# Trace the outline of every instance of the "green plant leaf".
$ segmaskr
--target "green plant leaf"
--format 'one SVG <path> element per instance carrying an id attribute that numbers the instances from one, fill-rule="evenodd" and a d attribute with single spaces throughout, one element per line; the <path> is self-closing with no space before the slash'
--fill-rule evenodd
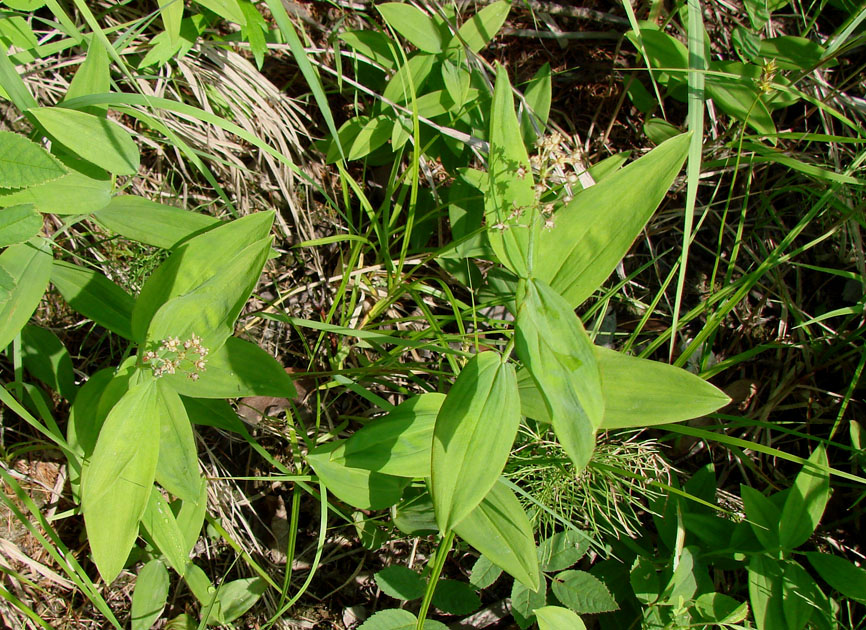
<path id="1" fill-rule="evenodd" d="M 427 535 L 439 531 L 436 523 L 432 500 L 428 492 L 424 489 L 410 486 L 406 490 L 400 502 L 393 508 L 392 515 L 394 525 L 401 531 L 411 536 Z"/>
<path id="2" fill-rule="evenodd" d="M 779 523 L 779 542 L 784 549 L 793 549 L 805 543 L 818 526 L 830 495 L 829 464 L 824 445 L 819 443 L 808 460 L 811 465 L 805 465 L 798 475 L 785 500 Z"/>
<path id="3" fill-rule="evenodd" d="M 704 621 L 715 624 L 738 624 L 743 622 L 748 615 L 749 610 L 747 602 L 740 602 L 729 596 L 719 593 L 704 593 L 695 600 L 695 609 Z"/>
<path id="4" fill-rule="evenodd" d="M 662 83 L 668 82 L 665 77 L 669 76 L 673 70 L 679 69 L 684 70 L 688 68 L 688 49 L 681 41 L 661 31 L 653 23 L 641 21 L 640 26 L 640 37 L 651 67 L 666 70 L 658 76 Z M 628 31 L 626 36 L 636 48 L 641 49 L 637 35 L 632 31 Z M 673 74 L 678 78 L 686 76 L 684 72 Z"/>
<path id="5" fill-rule="evenodd" d="M 442 531 L 449 531 L 473 510 L 477 507 L 495 484 L 506 463 L 520 421 L 518 393 L 514 368 L 495 352 L 482 352 L 473 357 L 464 367 L 445 399 L 436 418 L 434 429 L 431 464 L 431 492 L 439 525 Z"/>
<path id="6" fill-rule="evenodd" d="M 456 615 L 467 615 L 477 610 L 481 605 L 481 601 L 472 586 L 464 582 L 456 580 L 442 579 L 437 582 L 432 601 L 433 606 L 449 614 Z"/>
<path id="7" fill-rule="evenodd" d="M 88 539 L 96 566 L 106 583 L 111 583 L 120 572 L 137 537 L 139 522 L 148 502 L 156 470 L 159 442 L 159 403 L 155 381 L 133 386 L 110 411 L 101 429 L 91 462 L 82 479 L 82 503 Z"/>
<path id="8" fill-rule="evenodd" d="M 106 49 L 98 37 L 92 36 L 88 42 L 86 58 L 81 64 L 72 79 L 63 100 L 70 100 L 74 98 L 97 94 L 107 93 L 111 91 L 111 81 L 109 59 Z M 92 106 L 88 112 L 102 116 L 108 109 L 104 106 Z"/>
<path id="9" fill-rule="evenodd" d="M 55 391 L 71 402 L 75 398 L 77 390 L 71 357 L 63 344 L 55 334 L 48 330 L 39 326 L 25 325 L 21 332 L 21 344 L 22 362 L 29 373 L 51 387 Z"/>
<path id="10" fill-rule="evenodd" d="M 484 589 L 492 585 L 498 579 L 502 572 L 501 568 L 493 563 L 488 557 L 482 554 L 475 562 L 471 571 L 469 581 L 477 589 Z"/>
<path id="11" fill-rule="evenodd" d="M 536 248 L 540 252 L 558 252 L 555 256 L 540 256 L 535 264 L 534 276 L 547 283 L 573 307 L 578 306 L 600 286 L 624 256 L 663 198 L 682 166 L 687 154 L 690 135 L 684 134 L 663 143 L 644 156 L 577 194 L 572 201 L 556 213 L 554 229 L 540 231 Z"/>
<path id="12" fill-rule="evenodd" d="M 552 83 L 551 68 L 549 63 L 545 63 L 536 73 L 530 81 L 524 93 L 527 108 L 522 110 L 520 119 L 524 142 L 528 145 L 535 141 L 539 135 L 536 131 L 537 125 L 539 132 L 543 132 L 548 119 L 552 100 Z"/>
<path id="13" fill-rule="evenodd" d="M 526 628 L 530 626 L 535 617 L 535 610 L 546 605 L 547 593 L 547 580 L 542 576 L 536 589 L 531 589 L 521 581 L 515 580 L 512 586 L 511 595 L 511 609 L 512 615 L 520 628 Z"/>
<path id="14" fill-rule="evenodd" d="M 759 554 L 752 557 L 748 565 L 748 575 L 750 602 L 756 625 L 758 630 L 775 630 L 787 627 L 783 610 L 782 570 L 778 561 L 763 554 Z"/>
<path id="15" fill-rule="evenodd" d="M 584 555 L 589 548 L 590 538 L 586 535 L 572 529 L 568 529 L 564 531 L 555 533 L 541 542 L 538 546 L 538 559 L 542 570 L 546 572 L 554 572 L 563 570 L 577 563 Z"/>
<path id="16" fill-rule="evenodd" d="M 0 195 L 0 207 L 6 207 L 18 204 L 32 204 L 40 212 L 61 215 L 69 215 L 84 214 L 99 210 L 109 203 L 112 189 L 112 181 L 105 172 L 90 166 L 86 173 L 78 170 L 71 170 L 59 178 L 24 189 Z"/>
<path id="17" fill-rule="evenodd" d="M 379 571 L 374 575 L 374 579 L 379 588 L 387 595 L 393 598 L 408 601 L 420 598 L 424 595 L 426 588 L 426 583 L 417 572 L 400 565 L 393 565 Z"/>
<path id="18" fill-rule="evenodd" d="M 22 243 L 36 236 L 41 230 L 43 226 L 43 219 L 32 204 L 20 204 L 0 210 L 0 248 L 15 244 Z"/>
<path id="19" fill-rule="evenodd" d="M 746 518 L 759 541 L 768 552 L 779 548 L 779 522 L 782 514 L 773 502 L 758 491 L 748 486 L 741 485 L 741 495 L 744 505 Z"/>
<path id="20" fill-rule="evenodd" d="M 51 281 L 70 306 L 86 317 L 126 339 L 132 340 L 131 318 L 135 301 L 130 295 L 99 272 L 62 261 L 54 261 L 51 271 Z"/>
<path id="21" fill-rule="evenodd" d="M 818 43 L 803 37 L 786 35 L 760 40 L 759 55 L 767 59 L 774 59 L 780 69 L 791 70 L 808 71 L 821 62 L 826 50 Z"/>
<path id="22" fill-rule="evenodd" d="M 706 415 L 724 407 L 731 399 L 719 389 L 690 372 L 667 364 L 630 356 L 605 348 L 593 346 L 601 377 L 601 391 L 605 406 L 601 429 L 614 429 L 672 423 Z"/>
<path id="23" fill-rule="evenodd" d="M 262 577 L 251 577 L 231 581 L 218 586 L 216 597 L 216 604 L 212 609 L 207 621 L 208 625 L 221 625 L 228 624 L 237 619 L 253 606 L 267 589 L 267 583 Z"/>
<path id="24" fill-rule="evenodd" d="M 169 586 L 169 574 L 164 564 L 157 558 L 146 563 L 139 572 L 135 584 L 132 599 L 130 618 L 131 630 L 149 630 L 161 615 L 167 601 Z"/>
<path id="25" fill-rule="evenodd" d="M 171 46 L 179 45 L 181 25 L 184 9 L 184 3 L 173 0 L 157 0 L 160 12 L 161 19 L 166 33 L 167 33 Z"/>
<path id="26" fill-rule="evenodd" d="M 256 345 L 235 337 L 229 337 L 223 345 L 215 352 L 208 354 L 206 368 L 200 375 L 199 380 L 191 380 L 187 374 L 167 374 L 162 377 L 175 391 L 184 396 L 214 399 L 253 396 L 270 396 L 294 399 L 297 393 L 291 379 L 275 358 Z"/>
<path id="27" fill-rule="evenodd" d="M 565 608 L 557 606 L 544 606 L 535 610 L 535 614 L 539 625 L 539 630 L 585 630 L 586 627 L 581 618 L 575 613 Z"/>
<path id="28" fill-rule="evenodd" d="M 230 22 L 233 22 L 242 26 L 246 26 L 246 20 L 237 0 L 195 0 L 195 3 L 207 8 L 215 13 L 222 18 Z"/>
<path id="29" fill-rule="evenodd" d="M 747 124 L 760 134 L 773 135 L 777 132 L 771 115 L 754 80 L 760 77 L 761 71 L 759 67 L 753 64 L 745 64 L 733 61 L 711 61 L 708 68 L 713 72 L 721 72 L 737 75 L 738 79 L 709 73 L 706 80 L 706 92 L 720 109 L 730 116 Z"/>
<path id="30" fill-rule="evenodd" d="M 459 28 L 458 36 L 453 39 L 457 41 L 462 40 L 469 49 L 476 53 L 482 50 L 496 35 L 504 23 L 510 10 L 510 3 L 500 0 L 488 5 L 474 15 Z"/>
<path id="31" fill-rule="evenodd" d="M 196 445 L 191 425 L 180 397 L 164 380 L 158 382 L 158 392 L 160 409 L 159 444 L 159 456 L 155 480 L 164 488 L 174 495 L 188 501 L 197 501 L 200 494 L 201 480 L 198 470 L 198 461 Z"/>
<path id="32" fill-rule="evenodd" d="M 52 259 L 50 246 L 47 241 L 37 238 L 24 243 L 9 246 L 0 255 L 0 270 L 8 280 L 14 283 L 10 288 L 0 290 L 3 295 L 0 299 L 0 349 L 5 348 L 22 329 L 36 309 L 48 284 L 51 271 Z"/>
<path id="33" fill-rule="evenodd" d="M 364 30 L 351 30 L 339 33 L 337 37 L 358 53 L 378 64 L 387 70 L 393 69 L 396 64 L 393 51 L 397 50 L 395 42 L 384 33 L 378 31 Z"/>
<path id="34" fill-rule="evenodd" d="M 635 595 L 640 602 L 644 605 L 649 605 L 658 600 L 661 587 L 659 576 L 652 561 L 648 558 L 644 556 L 638 556 L 631 568 L 629 576 L 631 585 Z"/>
<path id="35" fill-rule="evenodd" d="M 167 249 L 173 249 L 184 241 L 220 224 L 219 220 L 210 216 L 154 202 L 144 198 L 130 195 L 120 195 L 113 198 L 109 204 L 92 215 L 97 221 L 109 229 L 125 237 L 150 245 Z"/>
<path id="36" fill-rule="evenodd" d="M 866 605 L 866 570 L 856 566 L 846 559 L 839 556 L 817 552 L 807 552 L 806 555 L 809 561 L 821 578 L 834 589 L 846 597 L 857 601 Z"/>
<path id="37" fill-rule="evenodd" d="M 145 340 L 146 347 L 152 349 L 158 347 L 162 340 L 176 337 L 182 340 L 190 339 L 197 334 L 202 340 L 202 345 L 210 351 L 217 351 L 233 332 L 235 321 L 258 281 L 269 252 L 272 239 L 267 237 L 250 245 L 229 259 L 217 274 L 185 294 L 170 299 L 158 309 L 151 320 Z"/>
<path id="38" fill-rule="evenodd" d="M 307 460 L 328 489 L 341 500 L 358 509 L 385 509 L 397 503 L 400 499 L 403 490 L 410 480 L 406 479 L 337 464 L 330 461 L 330 455 L 339 445 L 341 441 L 334 441 L 311 450 L 307 455 Z"/>
<path id="39" fill-rule="evenodd" d="M 398 104 L 402 104 L 410 101 L 413 94 L 418 95 L 431 73 L 436 57 L 429 54 L 419 53 L 410 57 L 406 63 L 400 66 L 388 82 L 382 94 L 383 98 Z"/>
<path id="40" fill-rule="evenodd" d="M 417 624 L 417 620 L 416 616 L 407 610 L 397 609 L 385 609 L 375 613 L 356 629 L 358 630 L 416 630 Z M 424 630 L 447 630 L 447 626 L 437 621 L 428 619 L 424 621 L 423 626 Z"/>
<path id="41" fill-rule="evenodd" d="M 533 377 L 544 400 L 557 437 L 578 470 L 582 470 L 588 463 L 595 446 L 595 431 L 600 426 L 604 411 L 600 377 L 591 341 L 570 305 L 558 294 L 543 282 L 530 279 L 519 284 L 517 298 L 518 308 L 515 332 L 517 353 Z"/>
<path id="42" fill-rule="evenodd" d="M 184 576 L 189 560 L 189 549 L 186 544 L 185 538 L 169 505 L 158 488 L 151 486 L 150 496 L 141 519 L 141 524 L 155 546 L 165 557 L 171 567 L 180 575 Z"/>
<path id="43" fill-rule="evenodd" d="M 261 244 L 268 236 L 274 215 L 272 211 L 251 214 L 234 221 L 224 223 L 204 233 L 194 237 L 177 247 L 172 254 L 146 281 L 136 302 L 132 317 L 133 331 L 136 340 L 144 340 L 146 332 L 156 312 L 167 302 L 173 298 L 186 295 L 221 275 L 224 269 L 239 265 L 240 261 L 237 257 L 249 246 L 257 242 Z M 232 291 L 236 296 L 244 292 L 245 287 L 232 287 Z M 199 336 L 204 336 L 205 331 L 198 331 Z"/>
<path id="44" fill-rule="evenodd" d="M 112 173 L 120 175 L 133 175 L 137 173 L 139 165 L 139 153 L 136 143 L 126 131 L 114 122 L 88 113 L 57 107 L 37 107 L 26 110 L 44 131 L 80 157 Z"/>
<path id="45" fill-rule="evenodd" d="M 375 419 L 356 432 L 331 454 L 331 461 L 355 468 L 361 468 L 393 475 L 414 478 L 422 478 L 430 475 L 431 455 L 434 425 L 445 396 L 437 392 L 412 397 L 385 415 Z"/>
<path id="46" fill-rule="evenodd" d="M 68 171 L 61 162 L 36 143 L 19 134 L 7 131 L 0 131 L 0 188 L 23 188 L 57 179 Z"/>
<path id="47" fill-rule="evenodd" d="M 481 503 L 455 527 L 455 532 L 465 541 L 495 564 L 532 590 L 537 590 L 539 586 L 539 571 L 536 550 L 531 525 L 520 503 L 511 490 L 499 481 L 493 487 Z"/>
<path id="48" fill-rule="evenodd" d="M 414 6 L 397 2 L 391 2 L 377 5 L 376 7 L 390 27 L 399 33 L 420 50 L 430 53 L 438 53 L 442 51 L 442 40 L 440 32 L 433 20 L 426 14 Z"/>
<path id="49" fill-rule="evenodd" d="M 485 197 L 485 212 L 488 229 L 487 235 L 491 246 L 500 262 L 520 277 L 526 276 L 531 265 L 529 257 L 530 230 L 536 229 L 538 213 L 528 155 L 521 139 L 520 128 L 513 104 L 512 88 L 505 68 L 498 65 L 490 119 L 489 188 Z"/>
<path id="50" fill-rule="evenodd" d="M 176 521 L 184 542 L 184 551 L 188 557 L 199 538 L 204 521 L 207 508 L 207 479 L 201 479 L 199 494 L 195 501 L 179 500 L 172 503 L 173 510 L 176 514 Z M 179 501 L 180 507 L 175 509 Z"/>
<path id="51" fill-rule="evenodd" d="M 551 581 L 552 590 L 558 599 L 572 610 L 584 614 L 593 614 L 613 611 L 619 608 L 616 602 L 603 582 L 594 576 L 583 571 L 569 570 L 557 574 Z"/>
<path id="52" fill-rule="evenodd" d="M 782 584 L 783 600 L 783 612 L 785 617 L 787 630 L 802 630 L 809 622 L 815 609 L 812 604 L 814 593 L 820 590 L 815 582 L 805 569 L 795 561 L 789 560 L 783 563 L 783 580 Z"/>

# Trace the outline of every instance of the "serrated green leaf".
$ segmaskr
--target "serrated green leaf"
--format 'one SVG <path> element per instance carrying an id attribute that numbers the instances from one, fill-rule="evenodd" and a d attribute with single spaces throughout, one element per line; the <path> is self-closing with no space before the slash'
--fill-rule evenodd
<path id="1" fill-rule="evenodd" d="M 455 531 L 462 539 L 530 589 L 537 590 L 540 582 L 537 555 L 531 525 L 519 501 L 503 482 L 497 482 L 479 505 L 455 527 Z"/>
<path id="2" fill-rule="evenodd" d="M 545 605 L 547 596 L 547 583 L 546 579 L 542 577 L 536 589 L 531 589 L 521 582 L 516 580 L 512 585 L 511 596 L 511 611 L 515 620 L 521 628 L 527 628 L 532 622 L 535 616 L 535 610 Z"/>
<path id="3" fill-rule="evenodd" d="M 390 2 L 377 5 L 376 8 L 391 27 L 420 50 L 430 53 L 438 53 L 442 51 L 442 40 L 440 32 L 433 20 L 426 14 L 415 6 L 398 2 Z"/>
<path id="4" fill-rule="evenodd" d="M 94 218 L 107 228 L 121 235 L 146 244 L 167 249 L 173 249 L 184 241 L 220 224 L 219 220 L 210 216 L 154 202 L 144 198 L 130 195 L 120 195 L 113 198 L 107 206 L 94 213 Z"/>
<path id="5" fill-rule="evenodd" d="M 798 475 L 786 498 L 779 521 L 779 542 L 784 549 L 793 549 L 803 544 L 816 529 L 821 519 L 830 496 L 829 465 L 824 445 L 819 443 L 808 460 L 810 465 L 805 465 Z"/>
<path id="6" fill-rule="evenodd" d="M 459 40 L 462 40 L 469 49 L 476 53 L 482 50 L 497 34 L 505 21 L 510 10 L 510 3 L 500 0 L 483 8 L 463 24 L 458 30 Z"/>
<path id="7" fill-rule="evenodd" d="M 6 300 L 0 300 L 0 349 L 5 348 L 22 329 L 36 309 L 48 284 L 51 271 L 52 259 L 49 242 L 40 239 L 32 239 L 31 241 L 10 246 L 0 254 L 0 270 L 15 284 L 6 294 Z"/>
<path id="8" fill-rule="evenodd" d="M 556 533 L 547 538 L 538 545 L 538 559 L 542 570 L 546 572 L 554 572 L 563 570 L 577 563 L 583 556 L 589 548 L 590 540 L 587 535 L 571 529 Z"/>
<path id="9" fill-rule="evenodd" d="M 186 501 L 197 501 L 200 495 L 201 479 L 198 470 L 198 460 L 195 440 L 191 425 L 180 397 L 166 381 L 160 380 L 158 387 L 160 410 L 159 443 L 159 456 L 156 477 L 156 481 L 172 494 Z"/>
<path id="10" fill-rule="evenodd" d="M 331 461 L 352 467 L 412 478 L 420 478 L 429 476 L 434 425 L 445 396 L 438 393 L 428 393 L 411 398 L 383 416 L 375 419 L 356 432 L 331 454 Z"/>
<path id="11" fill-rule="evenodd" d="M 557 253 L 538 257 L 534 270 L 535 277 L 547 283 L 573 307 L 577 307 L 601 285 L 624 256 L 667 192 L 687 156 L 690 134 L 685 134 L 663 143 L 641 158 L 577 194 L 573 200 L 555 214 L 555 227 L 550 230 L 542 230 L 538 236 L 537 251 Z"/>
<path id="12" fill-rule="evenodd" d="M 131 318 L 135 301 L 128 293 L 97 271 L 60 261 L 54 261 L 51 271 L 51 281 L 69 305 L 81 314 L 111 331 L 127 339 L 132 340 Z"/>
<path id="13" fill-rule="evenodd" d="M 85 214 L 99 210 L 109 203 L 112 186 L 111 180 L 104 171 L 91 167 L 86 174 L 77 170 L 71 170 L 59 178 L 21 190 L 0 194 L 0 207 L 6 207 L 17 204 L 32 204 L 39 212 L 61 215 Z"/>
<path id="14" fill-rule="evenodd" d="M 542 281 L 530 280 L 519 284 L 517 300 L 518 308 L 515 335 L 517 353 L 533 377 L 544 400 L 557 437 L 578 470 L 582 470 L 588 463 L 595 446 L 595 431 L 601 424 L 604 411 L 600 376 L 591 341 L 570 305 L 558 294 Z"/>
<path id="15" fill-rule="evenodd" d="M 440 530 L 449 531 L 473 510 L 477 507 L 495 484 L 506 463 L 519 423 L 519 401 L 514 368 L 495 352 L 482 352 L 473 357 L 464 367 L 441 406 L 434 427 L 431 466 L 431 493 Z"/>
<path id="16" fill-rule="evenodd" d="M 442 579 L 437 582 L 432 601 L 433 606 L 444 612 L 455 615 L 467 615 L 477 610 L 481 605 L 481 601 L 472 586 L 464 582 L 454 580 Z"/>
<path id="17" fill-rule="evenodd" d="M 594 576 L 583 571 L 571 570 L 559 573 L 552 579 L 551 586 L 554 593 L 561 602 L 578 613 L 593 614 L 613 611 L 619 608 L 616 602 L 603 582 Z"/>
<path id="18" fill-rule="evenodd" d="M 487 234 L 491 247 L 502 264 L 519 276 L 525 277 L 530 267 L 530 230 L 537 229 L 538 210 L 533 187 L 532 171 L 526 149 L 521 140 L 520 129 L 514 107 L 511 85 L 504 67 L 498 66 L 490 120 L 489 190 L 485 198 L 485 216 L 489 228 Z"/>
<path id="19" fill-rule="evenodd" d="M 557 606 L 544 606 L 535 610 L 535 614 L 539 625 L 539 630 L 585 630 L 586 627 L 581 618 L 576 614 L 570 610 Z"/>
<path id="20" fill-rule="evenodd" d="M 36 143 L 19 134 L 6 131 L 0 131 L 0 188 L 23 188 L 57 179 L 68 171 L 61 162 Z"/>
<path id="21" fill-rule="evenodd" d="M 493 563 L 488 557 L 481 554 L 474 564 L 470 574 L 470 583 L 478 589 L 483 589 L 492 585 L 498 579 L 502 572 L 501 568 Z"/>
<path id="22" fill-rule="evenodd" d="M 36 107 L 28 109 L 25 113 L 33 117 L 42 129 L 78 156 L 112 173 L 120 175 L 133 175 L 137 173 L 140 159 L 136 143 L 128 133 L 113 121 L 83 112 L 57 107 Z"/>
<path id="23" fill-rule="evenodd" d="M 110 411 L 102 427 L 90 464 L 82 480 L 82 502 L 88 539 L 96 566 L 106 583 L 111 583 L 120 572 L 137 537 L 139 522 L 148 502 L 156 470 L 159 442 L 159 406 L 155 381 L 133 386 Z"/>
<path id="24" fill-rule="evenodd" d="M 132 598 L 130 618 L 131 630 L 149 630 L 161 615 L 166 603 L 169 589 L 169 574 L 164 564 L 159 559 L 154 559 L 145 564 L 138 573 Z"/>
<path id="25" fill-rule="evenodd" d="M 185 373 L 170 374 L 162 377 L 175 391 L 184 396 L 214 399 L 253 396 L 270 396 L 294 399 L 297 393 L 291 379 L 274 357 L 256 345 L 235 337 L 229 337 L 218 350 L 207 355 L 206 369 L 200 375 L 199 380 L 193 380 Z"/>
<path id="26" fill-rule="evenodd" d="M 400 565 L 393 565 L 379 571 L 374 575 L 374 579 L 379 588 L 387 595 L 393 598 L 408 601 L 420 598 L 424 595 L 426 588 L 426 583 L 417 572 Z"/>
<path id="27" fill-rule="evenodd" d="M 399 502 L 403 490 L 410 480 L 357 468 L 352 468 L 331 462 L 330 458 L 331 452 L 339 446 L 339 440 L 312 449 L 307 456 L 307 460 L 328 489 L 341 500 L 358 509 L 385 509 Z"/>
<path id="28" fill-rule="evenodd" d="M 22 243 L 38 235 L 43 226 L 43 219 L 32 204 L 22 204 L 0 209 L 0 248 L 15 244 Z"/>

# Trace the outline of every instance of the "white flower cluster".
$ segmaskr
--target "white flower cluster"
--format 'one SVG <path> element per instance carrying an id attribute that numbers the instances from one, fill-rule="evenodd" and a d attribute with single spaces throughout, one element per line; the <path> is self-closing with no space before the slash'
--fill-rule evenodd
<path id="1" fill-rule="evenodd" d="M 208 348 L 201 344 L 202 339 L 193 333 L 189 340 L 182 341 L 177 337 L 172 337 L 162 340 L 158 351 L 148 351 L 144 354 L 143 362 L 151 366 L 154 376 L 158 378 L 166 374 L 174 374 L 179 371 L 186 371 L 189 378 L 194 381 L 200 379 L 200 374 L 206 370 Z"/>

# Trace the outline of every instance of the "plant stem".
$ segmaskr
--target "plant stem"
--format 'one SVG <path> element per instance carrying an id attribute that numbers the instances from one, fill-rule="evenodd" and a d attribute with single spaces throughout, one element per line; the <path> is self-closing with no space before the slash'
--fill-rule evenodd
<path id="1" fill-rule="evenodd" d="M 430 606 L 435 589 L 445 561 L 452 545 L 455 535 L 452 531 L 447 531 L 444 535 L 442 541 L 437 549 L 436 554 L 433 561 L 433 565 L 422 604 L 418 614 L 416 630 L 423 630 L 425 619 Z"/>

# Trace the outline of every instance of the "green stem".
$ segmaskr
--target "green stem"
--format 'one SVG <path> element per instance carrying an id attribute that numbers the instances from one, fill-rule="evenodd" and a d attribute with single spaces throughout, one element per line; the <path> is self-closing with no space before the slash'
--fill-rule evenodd
<path id="1" fill-rule="evenodd" d="M 446 531 L 434 557 L 432 570 L 429 579 L 424 597 L 418 615 L 416 630 L 423 630 L 425 618 L 430 607 L 439 577 L 444 566 L 445 561 L 452 545 L 455 535 L 452 531 Z"/>

